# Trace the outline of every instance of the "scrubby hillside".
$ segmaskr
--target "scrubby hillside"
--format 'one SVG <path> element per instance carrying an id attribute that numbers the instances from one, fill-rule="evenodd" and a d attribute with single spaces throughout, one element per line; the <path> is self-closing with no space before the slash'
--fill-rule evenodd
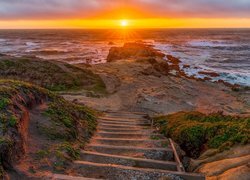
<path id="1" fill-rule="evenodd" d="M 45 171 L 65 171 L 72 160 L 77 159 L 79 155 L 80 148 L 87 142 L 95 129 L 96 123 L 95 117 L 96 113 L 92 110 L 86 107 L 77 105 L 66 101 L 62 98 L 52 93 L 45 89 L 26 83 L 16 81 L 0 80 L 0 176 L 3 176 L 4 171 L 8 172 L 10 177 L 13 178 L 21 174 L 27 176 L 34 176 Z M 17 163 L 21 159 L 21 163 Z M 24 159 L 24 154 L 26 155 Z"/>
<path id="2" fill-rule="evenodd" d="M 188 170 L 206 174 L 206 179 L 212 180 L 217 179 L 249 179 L 249 163 L 250 157 L 249 153 L 250 147 L 250 117 L 241 117 L 224 115 L 220 112 L 206 115 L 198 112 L 178 112 L 180 113 L 171 114 L 166 116 L 162 116 L 154 118 L 155 124 L 159 128 L 160 132 L 173 139 L 174 139 L 187 154 L 196 159 L 191 159 Z"/>
<path id="3" fill-rule="evenodd" d="M 157 117 L 154 119 L 157 126 L 159 126 L 161 132 L 167 136 L 172 138 L 180 145 L 182 149 L 186 151 L 189 156 L 197 158 L 200 154 L 208 149 L 213 148 L 223 150 L 227 149 L 238 143 L 243 144 L 250 143 L 250 117 L 241 117 L 224 115 L 220 112 L 207 115 L 197 112 L 180 112 L 170 115 Z"/>
<path id="4" fill-rule="evenodd" d="M 102 81 L 99 76 L 86 69 L 80 68 L 67 64 L 59 62 L 47 61 L 42 60 L 33 58 L 18 58 L 7 56 L 0 56 L 0 78 L 4 78 L 26 81 L 41 86 L 50 90 L 56 91 L 75 90 L 83 88 L 84 89 L 100 91 L 105 91 L 105 85 Z"/>

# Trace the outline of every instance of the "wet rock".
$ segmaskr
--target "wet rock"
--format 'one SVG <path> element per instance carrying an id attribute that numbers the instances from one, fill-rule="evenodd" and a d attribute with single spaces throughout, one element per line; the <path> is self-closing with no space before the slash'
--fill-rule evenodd
<path id="1" fill-rule="evenodd" d="M 220 75 L 218 73 L 214 72 L 200 71 L 198 73 L 203 75 L 207 75 L 211 77 L 219 77 Z"/>
<path id="2" fill-rule="evenodd" d="M 208 81 L 212 80 L 212 78 L 206 77 L 202 79 L 206 80 L 204 81 Z"/>
<path id="3" fill-rule="evenodd" d="M 220 80 L 217 81 L 217 83 L 221 83 L 228 87 L 233 87 L 238 85 L 235 85 L 237 84 L 233 85 L 225 81 L 220 79 Z"/>
<path id="4" fill-rule="evenodd" d="M 179 59 L 171 55 L 167 55 L 167 58 L 172 64 L 177 65 L 181 62 Z"/>
<path id="5" fill-rule="evenodd" d="M 183 65 L 183 68 L 190 68 L 190 65 L 185 65 L 187 64 Z"/>

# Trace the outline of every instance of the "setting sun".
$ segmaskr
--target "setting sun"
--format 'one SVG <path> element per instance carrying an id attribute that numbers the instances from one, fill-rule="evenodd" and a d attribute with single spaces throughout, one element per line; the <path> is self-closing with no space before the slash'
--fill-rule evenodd
<path id="1" fill-rule="evenodd" d="M 120 22 L 120 26 L 124 27 L 128 26 L 128 21 L 126 20 L 121 20 Z"/>

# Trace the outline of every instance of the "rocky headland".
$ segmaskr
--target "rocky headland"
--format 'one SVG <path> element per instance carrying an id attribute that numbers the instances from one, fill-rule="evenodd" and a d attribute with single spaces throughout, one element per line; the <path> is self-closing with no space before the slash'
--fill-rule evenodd
<path id="1" fill-rule="evenodd" d="M 180 66 L 180 60 L 172 55 L 165 55 L 149 45 L 141 43 L 128 43 L 121 47 L 112 47 L 107 58 L 108 63 L 93 65 L 79 64 L 75 66 L 53 61 L 45 61 L 34 58 L 16 58 L 4 55 L 0 56 L 0 134 L 0 175 L 10 179 L 22 176 L 32 178 L 45 177 L 52 172 L 71 174 L 71 163 L 79 158 L 80 152 L 94 132 L 97 124 L 96 117 L 99 112 L 114 111 L 131 111 L 142 112 L 150 115 L 158 132 L 169 138 L 173 139 L 180 147 L 180 156 L 187 171 L 192 171 L 204 173 L 208 179 L 247 179 L 249 175 L 249 138 L 250 96 L 249 88 L 230 85 L 224 82 L 211 82 L 207 79 L 197 79 L 193 77 L 188 77 Z M 199 72 L 214 77 L 218 75 L 207 72 Z"/>

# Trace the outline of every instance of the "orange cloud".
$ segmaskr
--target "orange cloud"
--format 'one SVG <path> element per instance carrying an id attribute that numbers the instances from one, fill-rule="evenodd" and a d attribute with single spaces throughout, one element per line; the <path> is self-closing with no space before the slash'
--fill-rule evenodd
<path id="1" fill-rule="evenodd" d="M 115 28 L 119 26 L 119 19 L 130 19 L 130 28 L 173 28 L 216 27 L 222 28 L 231 27 L 250 27 L 250 1 L 242 0 L 168 0 L 35 0 L 27 0 L 23 1 L 17 0 L 0 0 L 0 28 Z"/>
<path id="2" fill-rule="evenodd" d="M 17 0 L 0 0 L 0 19 L 17 19 L 21 20 L 42 19 L 58 19 L 81 18 L 99 17 L 116 19 L 126 15 L 130 18 L 195 18 L 250 18 L 250 1 L 246 0 L 35 0 L 27 0 L 23 1 Z"/>

